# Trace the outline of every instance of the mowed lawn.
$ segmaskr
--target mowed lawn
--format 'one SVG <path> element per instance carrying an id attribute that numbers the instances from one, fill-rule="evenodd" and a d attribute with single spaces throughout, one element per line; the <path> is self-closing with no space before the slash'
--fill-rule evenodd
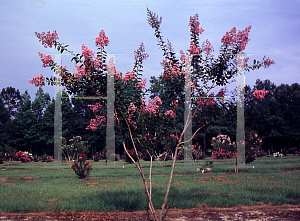
<path id="1" fill-rule="evenodd" d="M 89 179 L 79 180 L 68 164 L 63 164 L 64 168 L 56 168 L 53 163 L 36 162 L 32 163 L 6 162 L 0 166 L 0 212 L 14 212 L 69 211 L 102 211 L 123 210 L 130 211 L 147 209 L 147 200 L 140 173 L 133 164 L 129 164 L 121 161 L 115 163 L 116 168 L 105 168 L 105 162 L 91 162 L 94 168 Z M 216 207 L 228 207 L 240 205 L 279 204 L 300 204 L 300 156 L 290 155 L 281 158 L 265 157 L 259 158 L 250 164 L 246 164 L 247 168 L 241 168 L 239 174 L 232 173 L 234 169 L 228 167 L 233 163 L 229 160 L 214 160 L 212 170 L 203 174 L 197 171 L 197 167 L 204 165 L 204 161 L 198 161 L 191 167 L 184 167 L 183 161 L 177 161 L 168 202 L 168 207 L 185 208 L 190 208 L 204 205 Z M 158 209 L 162 205 L 169 178 L 172 162 L 168 160 L 162 168 L 158 162 L 154 162 L 152 173 L 152 193 L 154 206 Z M 148 182 L 149 162 L 141 162 Z"/>

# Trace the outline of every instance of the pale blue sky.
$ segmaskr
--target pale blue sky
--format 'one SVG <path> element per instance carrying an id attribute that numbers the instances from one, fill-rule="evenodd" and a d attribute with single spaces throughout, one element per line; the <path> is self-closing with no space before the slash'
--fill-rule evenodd
<path id="1" fill-rule="evenodd" d="M 144 64 L 144 76 L 148 81 L 152 75 L 158 76 L 162 70 L 160 63 L 162 59 L 162 51 L 158 48 L 154 32 L 146 21 L 147 16 L 146 11 L 147 7 L 164 19 L 161 27 L 164 40 L 169 39 L 177 53 L 180 49 L 189 50 L 190 34 L 188 25 L 190 16 L 199 14 L 200 26 L 205 30 L 201 37 L 201 42 L 207 39 L 211 41 L 216 53 L 221 45 L 221 37 L 234 26 L 240 31 L 251 24 L 250 41 L 244 52 L 255 53 L 250 58 L 261 59 L 265 54 L 277 63 L 268 69 L 264 69 L 246 74 L 246 84 L 253 85 L 258 77 L 263 80 L 269 79 L 277 85 L 284 84 L 300 83 L 300 45 L 299 41 L 300 27 L 300 1 L 291 0 L 287 1 L 253 0 L 234 0 L 230 1 L 214 0 L 173 1 L 169 0 L 157 0 L 145 1 L 138 0 L 124 1 L 111 0 L 107 1 L 97 0 L 93 1 L 59 0 L 0 0 L 0 23 L 1 29 L 0 42 L 0 74 L 1 78 L 0 89 L 9 86 L 17 88 L 22 94 L 27 88 L 32 98 L 37 89 L 34 85 L 29 84 L 28 80 L 41 73 L 48 77 L 54 74 L 50 69 L 43 68 L 38 53 L 53 53 L 55 49 L 45 49 L 35 36 L 35 32 L 44 32 L 57 30 L 59 41 L 70 45 L 69 49 L 77 53 L 81 53 L 81 45 L 83 44 L 96 51 L 95 39 L 103 28 L 110 40 L 110 45 L 105 49 L 109 53 L 119 53 L 124 55 L 116 57 L 116 70 L 122 72 L 131 71 L 134 60 L 133 52 L 143 41 L 149 57 Z M 71 56 L 65 56 L 62 63 L 75 73 L 75 67 L 70 62 Z M 54 87 L 46 86 L 44 90 L 54 96 Z"/>

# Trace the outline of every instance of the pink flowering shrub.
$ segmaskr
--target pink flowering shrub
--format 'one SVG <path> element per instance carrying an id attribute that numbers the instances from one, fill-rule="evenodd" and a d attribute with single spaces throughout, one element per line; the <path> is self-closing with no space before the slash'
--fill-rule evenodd
<path id="1" fill-rule="evenodd" d="M 21 151 L 20 151 L 13 153 L 13 154 L 12 158 L 13 156 L 14 160 L 18 160 L 22 162 L 32 162 L 34 159 L 33 155 L 30 153 L 26 151 L 25 152 Z"/>
<path id="2" fill-rule="evenodd" d="M 39 158 L 37 159 L 41 162 L 52 162 L 55 160 L 52 158 L 53 157 L 45 154 Z"/>
<path id="3" fill-rule="evenodd" d="M 225 151 L 222 147 L 220 150 L 221 151 L 214 150 L 211 157 L 213 158 L 211 159 L 234 159 L 236 157 L 236 153 L 226 150 Z"/>

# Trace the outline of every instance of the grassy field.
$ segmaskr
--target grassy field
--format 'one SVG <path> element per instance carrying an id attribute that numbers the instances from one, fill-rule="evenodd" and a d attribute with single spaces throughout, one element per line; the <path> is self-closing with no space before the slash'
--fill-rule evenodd
<path id="1" fill-rule="evenodd" d="M 1 170 L 0 181 L 0 212 L 17 212 L 66 211 L 70 210 L 77 211 L 100 211 L 123 210 L 130 211 L 147 209 L 147 198 L 140 174 L 133 164 L 128 164 L 122 161 L 116 162 L 117 168 L 98 168 L 105 166 L 105 162 L 91 162 L 94 168 L 89 179 L 79 180 L 71 168 L 51 168 L 52 163 L 30 163 L 6 162 L 0 166 Z M 215 160 L 211 171 L 203 174 L 195 170 L 205 163 L 199 160 L 191 167 L 183 167 L 183 162 L 177 162 L 168 202 L 168 207 L 185 208 L 196 207 L 203 204 L 215 207 L 227 207 L 240 205 L 279 204 L 300 204 L 300 156 L 289 155 L 281 158 L 266 157 L 260 158 L 250 164 L 246 164 L 247 168 L 240 169 L 240 174 L 233 174 L 234 169 L 228 167 L 228 160 Z M 162 169 L 158 162 L 154 162 L 152 174 L 153 190 L 153 203 L 156 208 L 160 208 L 163 201 L 171 168 L 171 161 L 167 161 Z M 149 172 L 149 162 L 141 162 L 147 176 Z"/>

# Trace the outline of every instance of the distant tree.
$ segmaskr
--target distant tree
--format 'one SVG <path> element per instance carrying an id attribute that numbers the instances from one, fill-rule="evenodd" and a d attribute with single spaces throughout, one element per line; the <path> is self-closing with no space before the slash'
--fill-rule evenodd
<path id="1" fill-rule="evenodd" d="M 7 124 L 9 123 L 10 119 L 10 117 L 8 111 L 5 107 L 5 103 L 4 105 L 1 95 L 0 98 L 0 135 L 1 133 L 0 140 L 0 152 L 4 153 L 8 151 L 8 146 L 7 142 L 9 138 L 9 137 L 6 131 Z"/>
<path id="2" fill-rule="evenodd" d="M 20 94 L 19 90 L 15 90 L 17 89 L 10 87 L 6 87 L 8 88 L 3 88 L 1 94 L 3 101 L 7 109 L 10 116 L 10 118 L 15 117 L 17 110 L 19 107 L 20 98 Z"/>

